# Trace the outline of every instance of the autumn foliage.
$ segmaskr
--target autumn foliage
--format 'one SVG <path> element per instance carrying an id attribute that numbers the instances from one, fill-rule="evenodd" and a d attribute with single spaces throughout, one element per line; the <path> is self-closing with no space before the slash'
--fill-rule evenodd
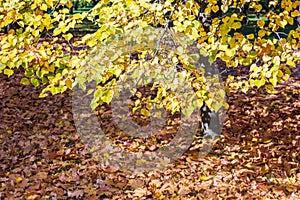
<path id="1" fill-rule="evenodd" d="M 13 74 L 15 69 L 21 67 L 25 69 L 25 77 L 20 81 L 25 84 L 31 83 L 36 86 L 43 83 L 47 86 L 39 96 L 46 97 L 48 90 L 53 94 L 61 93 L 87 81 L 93 79 L 98 82 L 105 82 L 108 76 L 120 77 L 120 71 L 127 71 L 118 63 L 111 61 L 107 63 L 111 68 L 101 75 L 105 78 L 95 80 L 95 77 L 84 77 L 80 79 L 77 76 L 82 70 L 90 53 L 115 35 L 139 28 L 146 29 L 150 26 L 166 28 L 175 33 L 182 33 L 198 42 L 202 50 L 201 54 L 209 56 L 211 62 L 221 59 L 227 68 L 238 68 L 242 66 L 248 66 L 250 75 L 246 77 L 228 76 L 226 86 L 246 92 L 249 88 L 265 86 L 267 92 L 272 92 L 276 84 L 289 78 L 291 71 L 299 61 L 299 44 L 300 30 L 297 26 L 296 18 L 300 15 L 299 8 L 300 1 L 217 1 L 213 0 L 205 1 L 176 1 L 172 0 L 160 1 L 143 0 L 139 1 L 123 1 L 119 0 L 113 1 L 100 1 L 90 10 L 80 13 L 70 14 L 74 2 L 70 0 L 59 1 L 55 0 L 39 0 L 31 1 L 24 1 L 0 2 L 0 28 L 4 28 L 10 24 L 17 23 L 18 27 L 1 37 L 0 66 L 0 71 L 9 76 Z M 83 23 L 95 24 L 98 28 L 94 33 L 86 34 L 76 40 L 73 35 L 75 29 Z M 181 63 L 184 52 L 179 52 L 174 59 Z M 185 63 L 183 67 L 188 71 L 189 63 Z M 128 65 L 131 61 L 125 59 L 123 64 Z M 200 91 L 204 88 L 195 88 Z M 203 101 L 206 97 L 201 97 Z M 248 30 L 251 25 L 252 29 Z"/>
<path id="2" fill-rule="evenodd" d="M 144 198 L 165 199 L 259 199 L 263 197 L 273 199 L 299 199 L 300 184 L 299 157 L 300 146 L 299 127 L 299 77 L 290 77 L 294 68 L 300 63 L 300 29 L 297 20 L 300 16 L 300 0 L 219 0 L 104 0 L 100 1 L 82 0 L 16 0 L 0 2 L 0 91 L 0 157 L 0 198 L 51 199 L 67 198 L 72 199 L 140 199 Z M 78 86 L 84 90 L 89 82 L 97 82 L 97 87 L 92 91 L 94 99 L 90 105 L 100 116 L 111 115 L 110 110 L 106 108 L 115 94 L 111 89 L 120 77 L 126 76 L 128 71 L 139 71 L 139 62 L 151 65 L 167 61 L 166 68 L 177 68 L 176 73 L 192 86 L 200 107 L 204 102 L 216 111 L 225 104 L 220 100 L 227 96 L 228 117 L 224 124 L 224 131 L 207 157 L 198 156 L 204 139 L 195 135 L 195 140 L 188 151 L 165 169 L 132 175 L 112 167 L 105 168 L 91 153 L 74 126 L 71 93 Z M 163 35 L 150 40 L 146 33 L 153 33 L 153 30 L 180 35 L 183 40 L 180 47 L 188 47 L 191 43 L 199 48 L 199 53 L 220 69 L 226 91 L 220 90 L 217 97 L 206 91 L 207 79 L 203 78 L 204 72 L 191 62 L 196 58 L 183 48 L 167 51 L 148 48 L 138 48 L 128 54 L 122 54 L 119 47 L 124 44 L 120 38 L 126 34 L 143 41 L 160 41 L 166 48 Z M 154 151 L 166 145 L 170 135 L 164 134 L 143 140 L 117 134 L 109 120 L 101 120 L 110 129 L 106 135 L 125 150 L 140 152 L 144 150 Z M 138 92 L 133 98 L 159 101 L 164 99 L 165 107 L 174 112 L 179 110 L 178 102 L 169 100 L 173 98 L 169 90 L 175 85 L 168 82 L 156 87 L 156 97 L 151 99 Z M 77 5 L 93 5 L 89 10 L 74 12 Z M 81 29 L 88 27 L 97 27 L 88 33 Z M 140 114 L 147 116 L 150 110 L 144 109 Z"/>

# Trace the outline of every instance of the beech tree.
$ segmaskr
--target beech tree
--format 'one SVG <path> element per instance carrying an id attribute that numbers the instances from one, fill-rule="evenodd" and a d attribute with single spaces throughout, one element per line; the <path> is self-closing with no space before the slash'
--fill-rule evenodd
<path id="1" fill-rule="evenodd" d="M 95 90 L 93 109 L 102 104 L 110 102 L 114 94 L 109 92 L 112 85 L 116 84 L 115 80 L 132 67 L 137 67 L 136 59 L 130 59 L 130 55 L 121 55 L 117 58 L 108 60 L 92 72 L 82 73 L 90 55 L 109 41 L 119 42 L 117 35 L 127 32 L 137 34 L 136 30 L 146 30 L 150 27 L 159 28 L 183 35 L 195 42 L 201 47 L 201 55 L 208 56 L 211 63 L 218 59 L 223 61 L 228 68 L 250 67 L 249 77 L 245 78 L 237 76 L 229 75 L 225 82 L 227 88 L 240 89 L 246 93 L 250 87 L 265 87 L 267 92 L 272 92 L 275 86 L 289 78 L 291 71 L 299 61 L 300 54 L 299 49 L 300 30 L 297 24 L 297 19 L 300 15 L 299 9 L 300 1 L 286 0 L 276 1 L 224 0 L 220 1 L 214 0 L 201 1 L 189 0 L 182 1 L 172 0 L 138 0 L 106 0 L 95 2 L 95 6 L 89 10 L 81 13 L 70 14 L 70 10 L 74 4 L 78 5 L 78 1 L 74 2 L 70 0 L 5 0 L 0 3 L 0 28 L 3 29 L 12 24 L 19 24 L 16 28 L 1 36 L 0 49 L 0 71 L 10 77 L 18 67 L 24 69 L 24 78 L 20 81 L 24 84 L 46 85 L 39 97 L 46 97 L 49 93 L 54 94 L 61 93 L 78 85 L 84 89 L 86 82 L 95 81 L 100 85 Z M 211 109 L 218 110 L 221 106 L 217 100 L 211 101 L 211 95 L 205 91 L 205 82 L 202 71 L 190 62 L 192 56 L 181 50 L 166 54 L 174 64 L 180 66 L 190 78 L 186 78 L 192 85 L 199 100 L 199 107 L 204 101 Z M 74 38 L 73 29 L 84 23 L 88 23 L 98 26 L 97 30 L 93 33 L 86 34 L 79 38 Z M 139 59 L 149 62 L 160 62 L 164 59 L 160 54 L 152 53 L 149 60 L 149 49 L 137 49 L 135 53 Z M 102 59 L 106 57 L 111 58 L 115 52 L 107 50 L 101 53 Z M 248 33 L 244 31 L 250 19 L 252 23 L 252 32 Z M 169 105 L 170 110 L 177 111 L 176 105 Z M 172 98 L 165 93 L 160 93 L 166 98 Z M 165 85 L 164 91 L 173 86 Z M 219 92 L 220 97 L 224 96 L 225 92 Z M 256 15 L 252 20 L 250 15 Z M 171 63 L 169 67 L 174 67 Z M 96 76 L 96 72 L 101 74 Z"/>

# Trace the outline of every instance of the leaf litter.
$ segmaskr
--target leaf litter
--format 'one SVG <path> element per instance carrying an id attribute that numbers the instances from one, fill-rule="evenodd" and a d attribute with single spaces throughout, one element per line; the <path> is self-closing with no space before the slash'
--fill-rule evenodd
<path id="1" fill-rule="evenodd" d="M 38 98 L 42 86 L 36 87 L 20 84 L 22 73 L 17 72 L 9 78 L 0 74 L 0 195 L 1 199 L 154 199 L 300 199 L 300 120 L 300 92 L 297 86 L 300 82 L 299 77 L 293 77 L 287 83 L 276 86 L 275 94 L 269 95 L 262 89 L 251 89 L 247 94 L 231 91 L 228 95 L 229 108 L 222 134 L 212 150 L 204 157 L 199 157 L 199 141 L 195 140 L 192 147 L 177 161 L 164 169 L 152 171 L 145 173 L 131 174 L 112 168 L 104 168 L 98 160 L 92 157 L 89 151 L 81 141 L 74 125 L 72 113 L 71 92 L 47 97 L 43 99 Z M 156 151 L 164 141 L 168 141 L 172 135 L 167 136 L 163 134 L 154 140 L 142 140 L 134 139 L 118 134 L 116 130 L 108 126 L 111 131 L 107 134 L 123 147 L 134 152 L 148 150 Z"/>

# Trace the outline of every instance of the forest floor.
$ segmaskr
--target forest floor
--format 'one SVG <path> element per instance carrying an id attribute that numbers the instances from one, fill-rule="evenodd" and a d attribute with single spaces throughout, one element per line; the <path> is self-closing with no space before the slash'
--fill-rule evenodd
<path id="1" fill-rule="evenodd" d="M 247 94 L 241 93 L 228 93 L 228 101 L 229 107 L 222 134 L 208 155 L 199 158 L 198 148 L 192 148 L 184 153 L 178 160 L 164 169 L 145 173 L 132 174 L 111 168 L 104 168 L 98 160 L 91 155 L 80 138 L 73 121 L 71 92 L 39 99 L 38 97 L 42 87 L 35 88 L 30 85 L 23 85 L 19 83 L 22 76 L 19 72 L 9 78 L 1 74 L 0 81 L 0 199 L 300 199 L 300 83 L 300 79 L 293 77 L 287 83 L 277 86 L 275 94 L 269 95 L 262 89 L 252 89 Z"/>

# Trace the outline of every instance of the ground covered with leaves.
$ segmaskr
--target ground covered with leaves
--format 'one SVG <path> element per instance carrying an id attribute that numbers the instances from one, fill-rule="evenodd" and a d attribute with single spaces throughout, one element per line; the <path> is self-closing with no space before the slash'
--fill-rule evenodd
<path id="1" fill-rule="evenodd" d="M 176 162 L 164 169 L 135 175 L 120 171 L 113 168 L 103 168 L 100 162 L 93 158 L 81 140 L 73 121 L 72 111 L 71 92 L 41 99 L 38 97 L 42 87 L 35 88 L 29 85 L 23 85 L 19 83 L 22 77 L 21 73 L 17 73 L 9 78 L 0 74 L 0 199 L 262 199 L 266 198 L 275 199 L 300 199 L 300 97 L 300 79 L 294 77 L 286 83 L 278 86 L 275 94 L 269 95 L 262 89 L 252 89 L 247 94 L 234 92 L 228 94 L 229 108 L 222 135 L 208 155 L 199 158 L 199 150 L 195 147 L 197 143 Z"/>

